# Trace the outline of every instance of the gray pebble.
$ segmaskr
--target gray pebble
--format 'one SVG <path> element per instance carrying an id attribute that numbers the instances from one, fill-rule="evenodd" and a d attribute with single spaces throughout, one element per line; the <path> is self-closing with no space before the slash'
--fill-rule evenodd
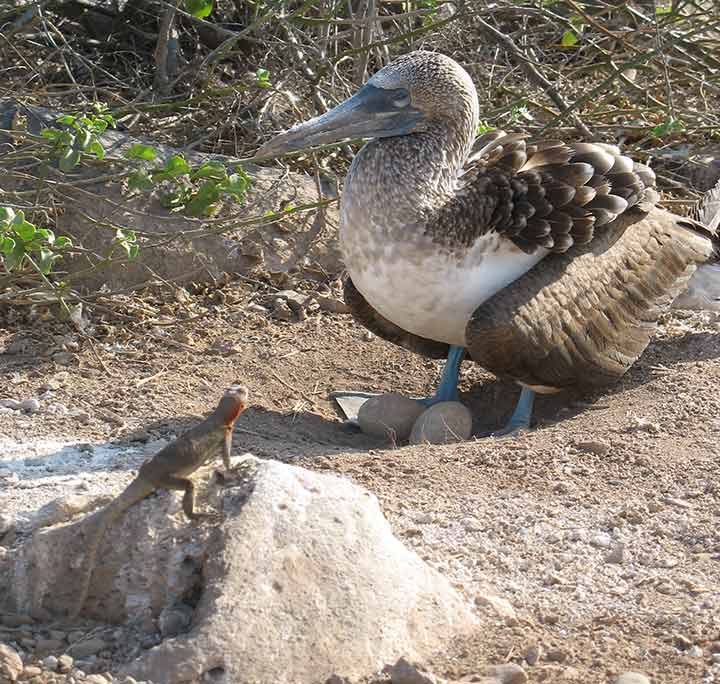
<path id="1" fill-rule="evenodd" d="M 619 675 L 616 681 L 616 684 L 651 684 L 649 678 L 645 674 L 636 672 L 626 672 Z"/>
<path id="2" fill-rule="evenodd" d="M 27 411 L 29 413 L 34 413 L 40 410 L 40 402 L 36 399 L 23 399 L 20 403 L 20 407 L 23 411 Z"/>
<path id="3" fill-rule="evenodd" d="M 591 546 L 598 548 L 610 548 L 612 541 L 612 537 L 608 534 L 604 532 L 600 532 L 593 536 L 590 540 Z"/>
<path id="4" fill-rule="evenodd" d="M 57 672 L 59 662 L 57 657 L 51 655 L 43 659 L 42 663 L 43 667 L 54 672 Z"/>
<path id="5" fill-rule="evenodd" d="M 697 645 L 693 645 L 688 651 L 688 655 L 691 657 L 702 657 L 703 653 L 702 648 L 701 648 Z"/>
<path id="6" fill-rule="evenodd" d="M 0 399 L 0 407 L 6 408 L 18 411 L 22 409 L 22 402 L 9 398 L 4 399 Z"/>
<path id="7" fill-rule="evenodd" d="M 617 543 L 606 557 L 604 562 L 611 564 L 622 564 L 624 557 L 624 551 L 625 547 L 623 543 Z"/>
<path id="8" fill-rule="evenodd" d="M 468 408 L 459 402 L 440 402 L 425 410 L 415 422 L 409 440 L 411 444 L 446 444 L 460 442 L 468 440 L 472 433 L 472 416 Z"/>
<path id="9" fill-rule="evenodd" d="M 73 354 L 67 351 L 59 351 L 52 356 L 53 361 L 59 365 L 71 365 L 75 357 Z"/>
<path id="10" fill-rule="evenodd" d="M 358 412 L 358 422 L 363 432 L 375 437 L 393 439 L 397 441 L 406 440 L 409 436 L 418 417 L 425 411 L 425 407 L 418 402 L 396 393 L 389 393 L 368 399 L 360 408 Z"/>
<path id="11" fill-rule="evenodd" d="M 524 658 L 528 665 L 535 666 L 538 662 L 542 654 L 542 650 L 540 645 L 532 645 L 525 651 Z"/>
<path id="12" fill-rule="evenodd" d="M 522 667 L 514 663 L 490 666 L 487 670 L 487 675 L 494 678 L 498 684 L 525 684 L 528 678 Z"/>

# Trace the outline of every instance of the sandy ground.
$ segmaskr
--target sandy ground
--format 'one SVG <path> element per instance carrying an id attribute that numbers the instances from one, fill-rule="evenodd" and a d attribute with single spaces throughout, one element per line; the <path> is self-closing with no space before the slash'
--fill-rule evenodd
<path id="1" fill-rule="evenodd" d="M 531 682 L 609 682 L 624 669 L 646 672 L 654 684 L 720 682 L 720 620 L 720 323 L 707 313 L 666 317 L 656 341 L 625 379 L 605 393 L 579 398 L 565 395 L 537 401 L 537 427 L 531 432 L 509 440 L 475 440 L 447 447 L 405 447 L 373 441 L 344 424 L 327 395 L 338 389 L 430 393 L 441 367 L 370 336 L 346 315 L 317 312 L 298 322 L 275 321 L 252 305 L 258 293 L 238 282 L 225 286 L 221 296 L 200 293 L 165 302 L 148 297 L 126 301 L 123 317 L 93 312 L 87 338 L 51 317 L 0 312 L 0 399 L 38 399 L 38 410 L 0 409 L 0 511 L 23 517 L 54 498 L 74 491 L 116 493 L 143 460 L 212 407 L 225 385 L 241 381 L 249 386 L 254 406 L 238 422 L 233 449 L 346 476 L 376 493 L 397 534 L 471 599 L 493 593 L 510 601 L 516 614 L 508 618 L 480 604 L 483 626 L 473 639 L 457 643 L 428 664 L 436 674 L 453 678 L 483 670 L 485 663 L 522 662 Z M 502 425 L 509 415 L 519 390 L 466 363 L 463 368 L 462 399 L 475 414 L 477 434 Z"/>

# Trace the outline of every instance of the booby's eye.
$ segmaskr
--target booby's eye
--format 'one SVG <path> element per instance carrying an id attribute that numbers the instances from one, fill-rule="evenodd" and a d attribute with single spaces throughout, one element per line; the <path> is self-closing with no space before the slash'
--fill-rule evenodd
<path id="1" fill-rule="evenodd" d="M 406 93 L 400 94 L 392 99 L 392 103 L 394 107 L 398 108 L 403 108 L 409 105 L 411 101 L 410 95 Z"/>

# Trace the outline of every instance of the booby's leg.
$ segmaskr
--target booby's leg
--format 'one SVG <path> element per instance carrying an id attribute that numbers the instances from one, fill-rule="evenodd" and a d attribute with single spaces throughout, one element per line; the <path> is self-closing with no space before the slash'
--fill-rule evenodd
<path id="1" fill-rule="evenodd" d="M 491 433 L 491 436 L 506 436 L 520 431 L 529 429 L 535 396 L 535 392 L 527 387 L 523 386 L 515 409 L 507 425 L 501 430 Z"/>
<path id="2" fill-rule="evenodd" d="M 460 366 L 466 351 L 464 347 L 458 346 L 450 346 L 440 385 L 438 387 L 434 396 L 418 400 L 422 405 L 431 406 L 437 403 L 449 401 L 458 401 L 458 386 Z"/>

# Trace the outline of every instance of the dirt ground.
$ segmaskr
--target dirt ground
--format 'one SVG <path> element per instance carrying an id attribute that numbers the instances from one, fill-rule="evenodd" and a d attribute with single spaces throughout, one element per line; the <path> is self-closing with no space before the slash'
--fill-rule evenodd
<path id="1" fill-rule="evenodd" d="M 122 317 L 94 310 L 88 337 L 42 313 L 0 311 L 0 399 L 39 399 L 40 409 L 29 414 L 0 408 L 0 510 L 21 515 L 75 488 L 91 493 L 118 490 L 142 460 L 143 449 L 178 432 L 211 407 L 225 385 L 241 381 L 249 386 L 253 404 L 239 422 L 233 449 L 346 476 L 377 494 L 396 534 L 472 600 L 489 593 L 508 599 L 516 614 L 507 618 L 480 604 L 482 627 L 472 639 L 456 643 L 427 665 L 435 674 L 452 678 L 482 671 L 487 663 L 523 662 L 531 682 L 610 682 L 619 671 L 636 670 L 648 674 L 654 684 L 719 683 L 720 617 L 720 322 L 710 314 L 673 314 L 664 320 L 658 337 L 624 380 L 606 392 L 582 398 L 563 396 L 537 401 L 537 428 L 508 440 L 480 439 L 445 447 L 405 447 L 373 441 L 343 423 L 327 395 L 334 390 L 397 391 L 414 396 L 433 391 L 441 366 L 371 337 L 347 315 L 318 311 L 302 321 L 278 322 L 252 305 L 259 299 L 255 286 L 236 280 L 217 293 L 184 293 L 165 302 L 149 296 L 126 300 Z M 462 396 L 476 418 L 476 434 L 502 425 L 509 415 L 519 390 L 467 363 L 463 365 Z M 138 458 L 131 463 L 109 460 L 94 466 L 90 446 L 86 471 L 68 473 L 42 469 L 42 462 L 69 444 L 138 446 Z"/>

